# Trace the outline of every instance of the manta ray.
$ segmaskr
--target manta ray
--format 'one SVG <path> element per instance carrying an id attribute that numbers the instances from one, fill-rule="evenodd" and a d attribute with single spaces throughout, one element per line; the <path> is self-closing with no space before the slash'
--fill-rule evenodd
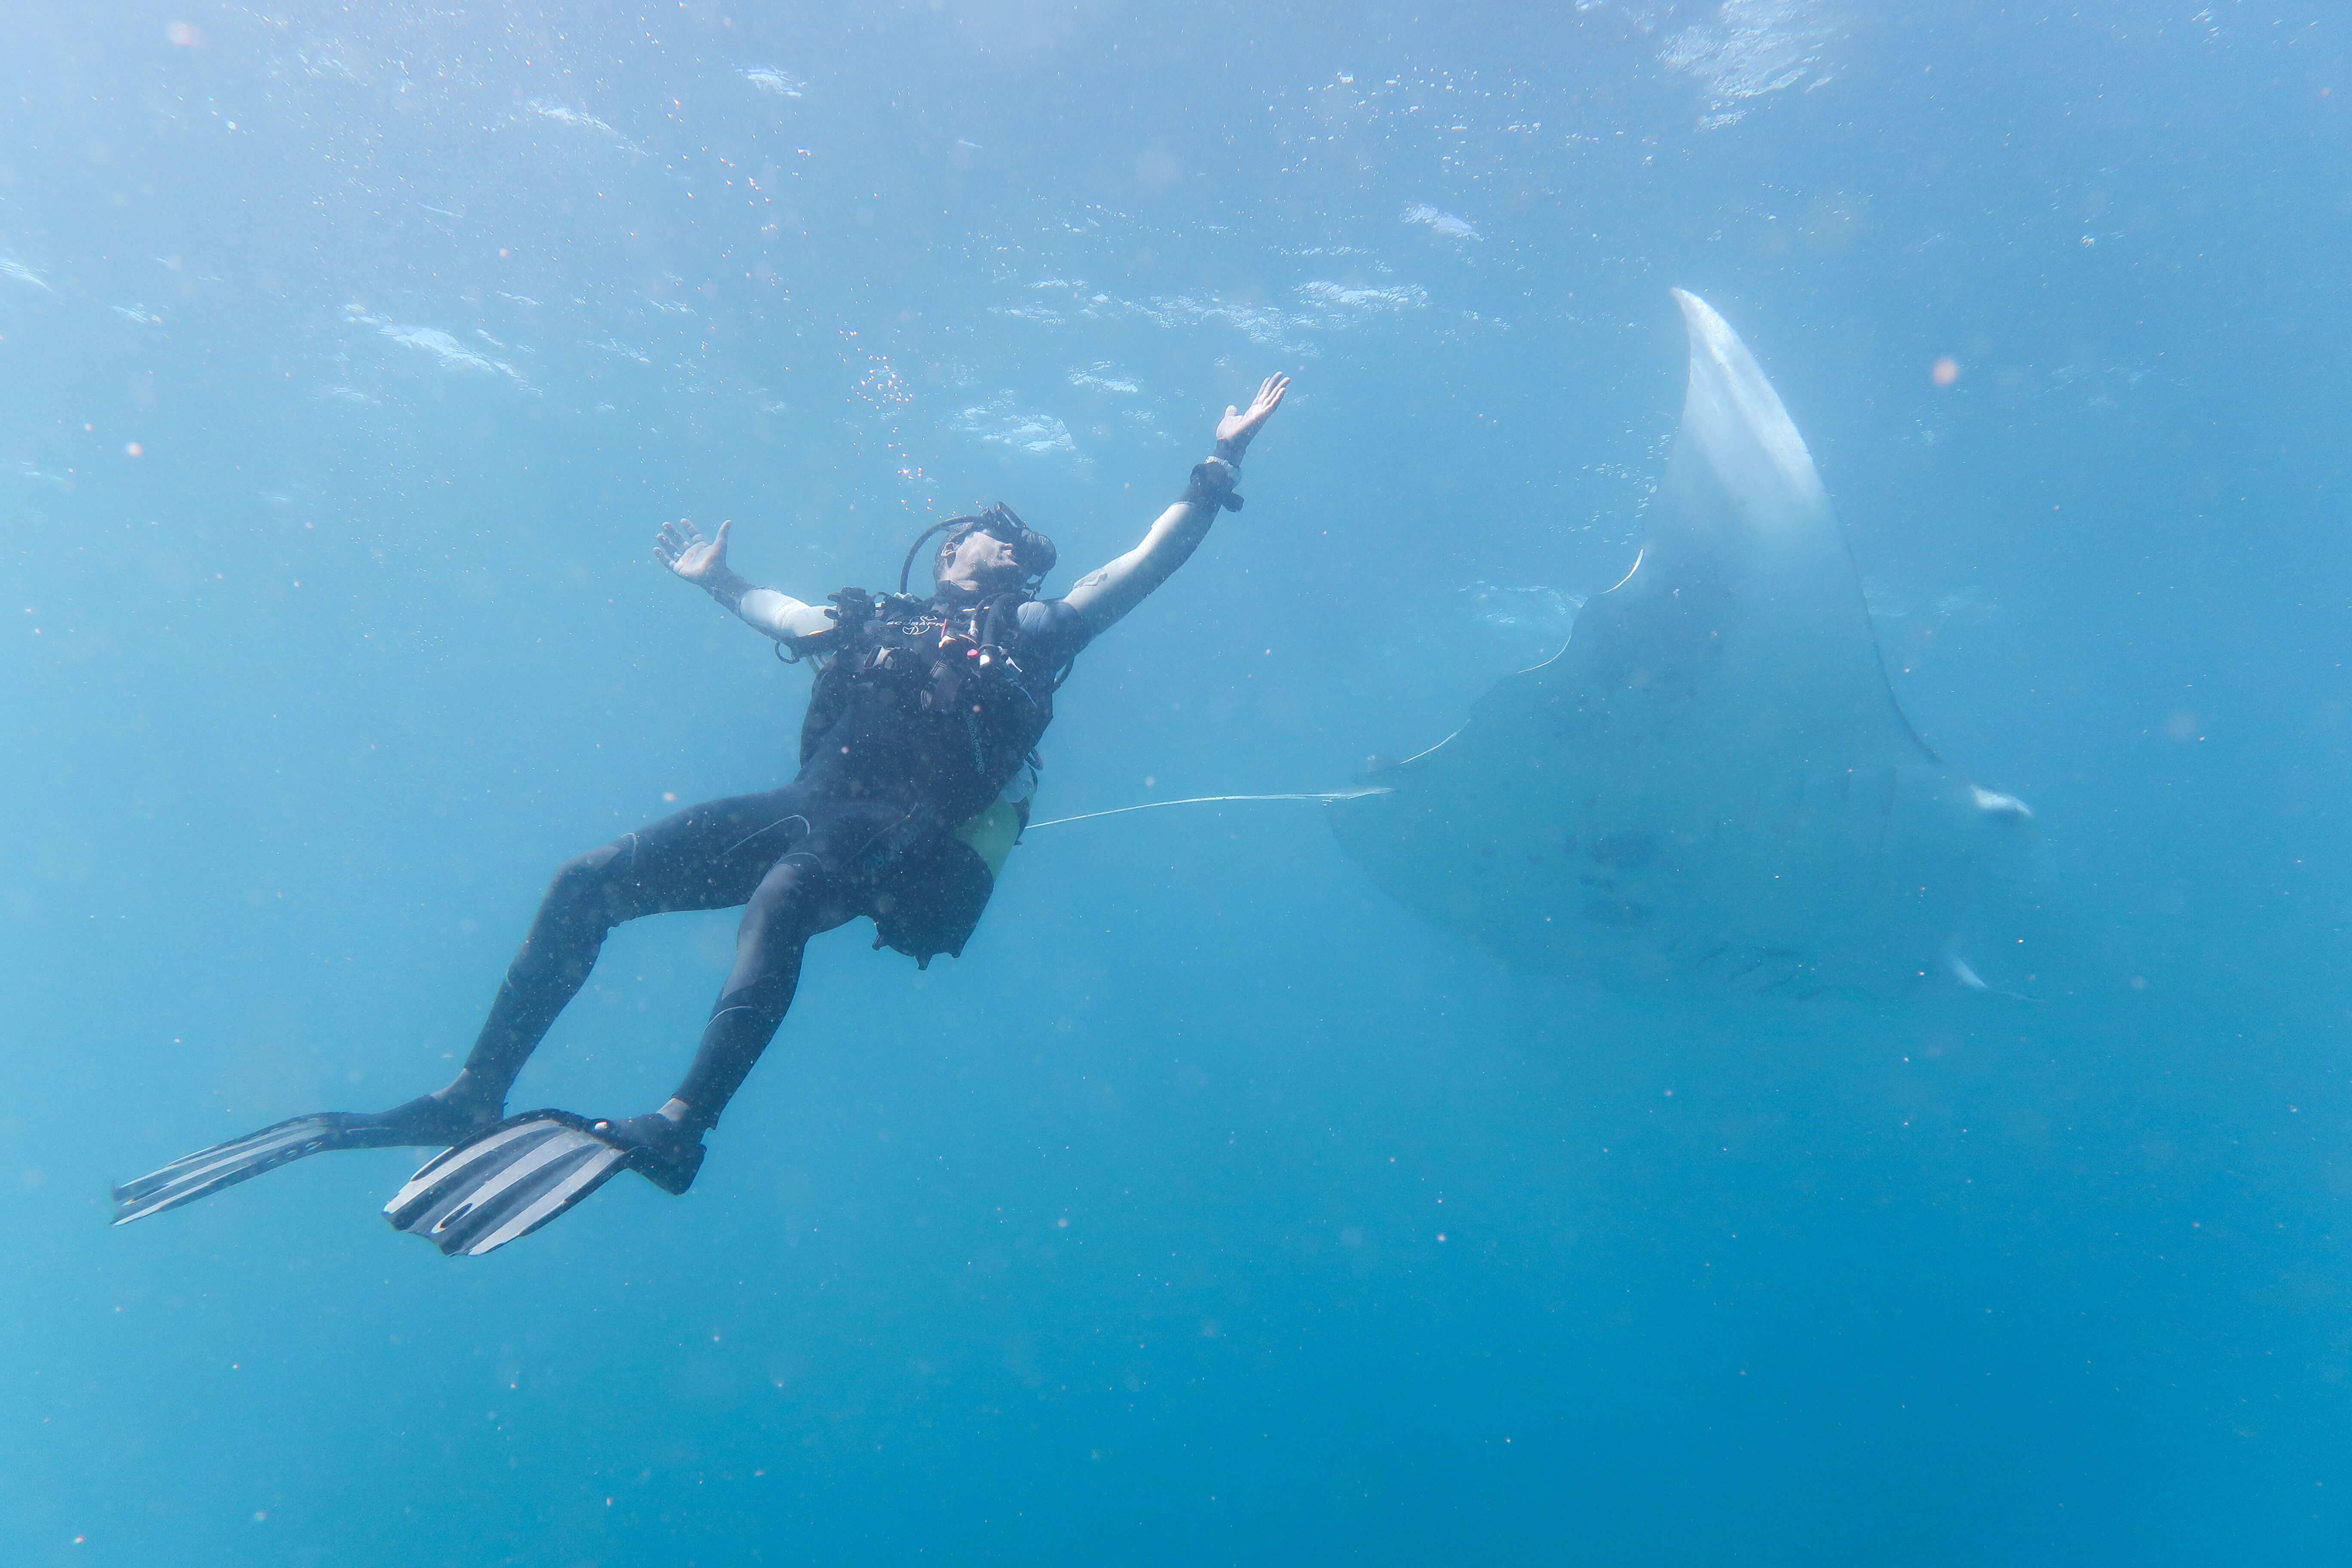
<path id="1" fill-rule="evenodd" d="M 1896 705 L 1842 531 L 1804 442 L 1749 351 L 1721 316 L 1694 294 L 1675 290 L 1689 332 L 1689 374 L 1682 421 L 1633 571 L 1582 606 L 1566 645 L 1549 661 L 1505 679 L 1475 702 L 1466 725 L 1426 752 L 1364 776 L 1367 791 L 1326 805 L 1338 841 L 1381 888 L 1425 918 L 1517 967 L 1633 992 L 1727 990 L 1795 996 L 1901 994 L 1939 984 L 1988 989 L 1979 973 L 2023 973 L 2032 959 L 2012 950 L 1995 966 L 1978 931 L 1999 892 L 2013 888 L 2031 812 L 2015 797 L 1981 788 L 1925 744 Z"/>

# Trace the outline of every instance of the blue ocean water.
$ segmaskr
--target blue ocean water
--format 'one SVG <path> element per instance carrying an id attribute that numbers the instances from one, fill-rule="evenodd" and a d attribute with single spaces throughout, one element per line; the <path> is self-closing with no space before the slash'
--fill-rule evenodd
<path id="1" fill-rule="evenodd" d="M 7 591 L 0 1195 L 12 1263 L 0 1301 L 0 1536 L 11 1563 L 541 1565 L 854 1562 L 2343 1563 L 2351 1548 L 2347 760 L 2347 16 L 2325 4 L 1592 0 L 1541 6 L 1179 7 L 1008 0 L 765 7 L 19 6 L 0 71 L 0 485 Z M 1904 706 L 1933 745 L 2036 810 L 2060 956 L 2033 1005 L 1648 1001 L 1513 973 L 1384 899 L 1297 802 L 1139 812 L 1033 834 L 965 956 L 922 972 L 846 931 L 816 942 L 797 1006 L 680 1201 L 632 1178 L 497 1257 L 452 1264 L 375 1217 L 414 1152 L 341 1153 L 115 1231 L 105 1187 L 197 1145 L 308 1110 L 383 1107 L 446 1080 L 556 863 L 673 806 L 787 778 L 807 676 L 649 559 L 662 519 L 732 520 L 738 565 L 801 595 L 884 584 L 925 521 L 1003 498 L 1061 545 L 1059 585 L 1132 543 L 1263 374 L 1296 377 L 1231 514 L 1179 577 L 1083 658 L 1047 742 L 1044 816 L 1201 795 L 1323 790 L 1443 736 L 1565 603 L 1625 573 L 1681 400 L 1678 285 L 1706 295 L 1747 337 L 1805 433 L 1845 521 Z M 732 916 L 625 927 L 513 1101 L 632 1115 L 667 1095 L 727 963 Z"/>

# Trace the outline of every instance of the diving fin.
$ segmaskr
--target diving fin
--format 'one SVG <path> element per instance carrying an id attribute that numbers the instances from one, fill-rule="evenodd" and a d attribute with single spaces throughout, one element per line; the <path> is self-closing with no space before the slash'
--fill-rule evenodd
<path id="1" fill-rule="evenodd" d="M 691 1183 L 704 1153 L 697 1133 L 677 1134 L 658 1113 L 624 1122 L 593 1121 L 560 1110 L 541 1110 L 509 1118 L 444 1152 L 421 1168 L 384 1208 L 394 1228 L 431 1240 L 446 1256 L 481 1256 L 532 1232 L 580 1204 L 622 1169 L 635 1169 L 666 1191 L 681 1194 Z M 660 1129 L 640 1129 L 656 1121 Z"/>
<path id="2" fill-rule="evenodd" d="M 442 1147 L 464 1138 L 476 1122 L 428 1095 L 382 1113 L 320 1112 L 296 1117 L 184 1156 L 142 1176 L 111 1188 L 117 1225 L 171 1209 L 311 1154 L 340 1150 L 404 1146 Z"/>

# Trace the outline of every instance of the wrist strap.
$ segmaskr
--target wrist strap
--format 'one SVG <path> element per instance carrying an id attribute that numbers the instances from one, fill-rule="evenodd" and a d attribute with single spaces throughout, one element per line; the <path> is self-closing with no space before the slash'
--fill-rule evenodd
<path id="1" fill-rule="evenodd" d="M 1237 512 L 1245 502 L 1234 490 L 1239 477 L 1237 468 L 1222 457 L 1213 456 L 1192 468 L 1188 487 L 1179 500 L 1185 505 L 1209 504 Z"/>
<path id="2" fill-rule="evenodd" d="M 740 612 L 740 602 L 751 586 L 747 579 L 729 569 L 724 575 L 704 584 L 706 591 L 720 605 L 731 612 Z"/>
<path id="3" fill-rule="evenodd" d="M 1213 454 L 1218 458 L 1237 468 L 1244 456 L 1244 447 L 1234 440 L 1222 438 L 1215 441 Z"/>

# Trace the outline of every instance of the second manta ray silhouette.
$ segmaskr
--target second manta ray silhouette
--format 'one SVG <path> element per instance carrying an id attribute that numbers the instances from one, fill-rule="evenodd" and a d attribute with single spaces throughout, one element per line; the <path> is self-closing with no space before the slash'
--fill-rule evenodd
<path id="1" fill-rule="evenodd" d="M 1988 961 L 1968 936 L 2014 875 L 2030 813 L 2017 798 L 1980 788 L 1922 743 L 1894 700 L 1852 560 L 1806 446 L 1746 346 L 1707 303 L 1679 289 L 1691 357 L 1684 417 L 1633 571 L 1582 607 L 1567 645 L 1549 662 L 1505 679 L 1475 705 L 1469 723 L 1433 749 L 1360 781 L 1385 788 L 1328 805 L 1337 838 L 1382 888 L 1428 919 L 1519 967 L 1631 991 L 1726 989 L 1790 995 L 1905 993 L 1939 983 L 1987 990 Z"/>

